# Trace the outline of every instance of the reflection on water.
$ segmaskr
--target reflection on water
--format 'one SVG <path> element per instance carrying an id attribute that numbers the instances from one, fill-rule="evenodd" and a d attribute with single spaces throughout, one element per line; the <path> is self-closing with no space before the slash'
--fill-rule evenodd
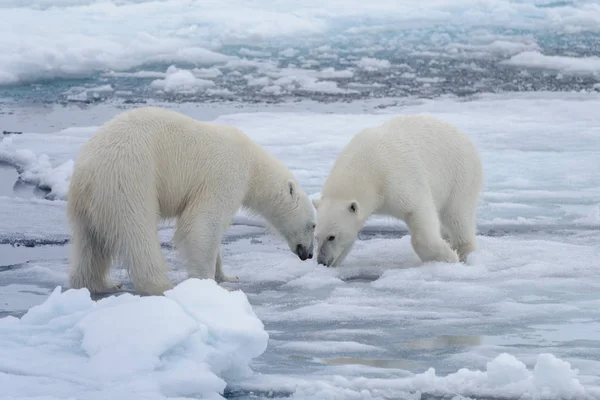
<path id="1" fill-rule="evenodd" d="M 330 358 L 320 359 L 321 362 L 330 365 L 361 365 L 382 368 L 413 369 L 419 366 L 417 363 L 408 360 L 396 359 L 372 359 L 349 357 L 341 357 L 337 358 Z"/>
<path id="2" fill-rule="evenodd" d="M 290 355 L 289 357 L 290 359 L 299 360 L 312 360 L 312 357 L 300 355 Z"/>
<path id="3" fill-rule="evenodd" d="M 438 337 L 417 339 L 404 343 L 407 347 L 413 350 L 423 350 L 438 349 L 452 347 L 470 347 L 482 345 L 482 336 L 459 336 L 445 335 Z"/>
<path id="4" fill-rule="evenodd" d="M 418 339 L 405 342 L 400 345 L 411 350 L 427 350 L 448 348 L 455 347 L 472 347 L 481 345 L 483 336 L 461 336 L 445 335 L 443 336 Z M 420 366 L 417 362 L 405 359 L 375 359 L 352 357 L 338 357 L 336 358 L 325 358 L 319 359 L 320 362 L 330 365 L 362 365 L 381 368 L 392 368 L 410 370 L 418 369 Z"/>

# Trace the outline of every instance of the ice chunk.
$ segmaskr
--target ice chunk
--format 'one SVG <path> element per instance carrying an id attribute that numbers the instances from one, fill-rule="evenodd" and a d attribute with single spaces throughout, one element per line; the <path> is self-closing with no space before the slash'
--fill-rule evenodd
<path id="1" fill-rule="evenodd" d="M 438 376 L 432 367 L 422 373 L 404 377 L 393 377 L 378 379 L 370 379 L 364 376 L 351 378 L 338 375 L 321 375 L 307 378 L 282 378 L 278 379 L 262 377 L 247 385 L 247 390 L 259 390 L 274 389 L 292 392 L 293 398 L 386 399 L 392 398 L 417 399 L 435 397 L 452 399 L 479 398 L 527 399 L 557 399 L 584 400 L 596 398 L 594 394 L 583 387 L 577 377 L 577 371 L 572 369 L 570 364 L 557 358 L 551 354 L 540 354 L 532 370 L 512 355 L 503 352 L 488 363 L 485 371 L 462 368 L 445 376 Z"/>
<path id="2" fill-rule="evenodd" d="M 268 336 L 261 321 L 256 317 L 244 293 L 240 291 L 227 291 L 211 280 L 188 279 L 161 296 L 140 297 L 129 294 L 113 296 L 94 302 L 86 289 L 61 291 L 60 287 L 56 288 L 44 303 L 32 308 L 20 319 L 9 317 L 0 320 L 0 335 L 3 339 L 0 345 L 0 385 L 3 395 L 15 399 L 42 396 L 58 398 L 116 399 L 137 398 L 158 398 L 184 396 L 193 396 L 203 398 L 220 398 L 226 385 L 226 380 L 240 378 L 251 372 L 248 366 L 251 359 L 262 354 L 267 346 Z"/>
<path id="3" fill-rule="evenodd" d="M 12 137 L 0 142 L 0 161 L 15 166 L 20 173 L 20 179 L 26 182 L 34 184 L 39 187 L 50 191 L 48 197 L 53 199 L 57 198 L 62 199 L 66 198 L 67 192 L 73 169 L 74 160 L 70 159 L 54 166 L 51 159 L 47 154 L 43 153 L 38 156 L 32 151 L 28 149 L 14 149 Z"/>
<path id="4" fill-rule="evenodd" d="M 214 82 L 210 80 L 198 78 L 190 71 L 176 68 L 175 66 L 172 66 L 167 69 L 165 78 L 152 81 L 150 85 L 151 87 L 162 90 L 166 92 L 186 94 L 192 94 L 215 86 Z"/>
<path id="5" fill-rule="evenodd" d="M 357 62 L 357 66 L 362 69 L 366 71 L 372 72 L 376 71 L 390 68 L 391 66 L 390 62 L 387 60 L 378 59 L 374 58 L 364 57 Z"/>
<path id="6" fill-rule="evenodd" d="M 577 370 L 572 370 L 569 363 L 558 359 L 551 354 L 540 354 L 532 372 L 525 364 L 509 354 L 505 353 L 499 355 L 487 364 L 487 371 L 476 371 L 463 368 L 452 374 L 442 377 L 436 376 L 435 371 L 431 369 L 414 377 L 410 385 L 414 389 L 441 395 L 451 393 L 457 393 L 468 396 L 488 397 L 488 396 L 509 398 L 562 399 L 582 399 L 589 398 L 585 389 L 577 379 Z"/>
<path id="7" fill-rule="evenodd" d="M 551 56 L 542 54 L 537 51 L 525 51 L 511 57 L 510 59 L 501 63 L 512 66 L 536 68 L 560 71 L 564 73 L 585 74 L 589 74 L 594 75 L 600 73 L 600 58 L 595 56 L 590 57 Z"/>

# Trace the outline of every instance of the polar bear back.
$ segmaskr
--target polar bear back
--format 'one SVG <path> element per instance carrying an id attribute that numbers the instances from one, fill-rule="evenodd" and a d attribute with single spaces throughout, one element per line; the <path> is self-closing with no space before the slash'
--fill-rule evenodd
<path id="1" fill-rule="evenodd" d="M 439 209 L 454 192 L 460 192 L 471 185 L 478 186 L 482 178 L 480 159 L 476 148 L 466 134 L 450 124 L 426 115 L 401 115 L 377 127 L 365 129 L 353 137 L 339 155 L 323 188 L 322 197 L 353 198 L 362 197 L 356 190 L 367 193 L 371 187 L 375 193 L 384 197 L 391 188 L 396 192 L 403 191 L 408 198 L 413 192 L 421 195 L 424 188 L 430 192 Z"/>
<path id="2" fill-rule="evenodd" d="M 106 187 L 91 187 L 87 189 L 97 192 L 95 198 L 118 192 L 125 196 L 143 196 L 145 202 L 158 199 L 161 217 L 168 218 L 176 216 L 187 206 L 186 201 L 218 202 L 220 196 L 235 197 L 241 204 L 247 189 L 248 181 L 256 155 L 262 149 L 236 128 L 200 122 L 181 114 L 164 109 L 148 107 L 137 109 L 123 113 L 101 127 L 82 147 L 78 156 L 76 173 L 86 174 L 86 169 L 94 168 L 95 181 L 104 183 Z"/>

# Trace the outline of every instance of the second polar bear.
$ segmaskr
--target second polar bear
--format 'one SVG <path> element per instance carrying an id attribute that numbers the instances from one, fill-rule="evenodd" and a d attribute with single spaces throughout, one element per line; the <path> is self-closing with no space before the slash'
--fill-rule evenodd
<path id="1" fill-rule="evenodd" d="M 185 115 L 164 109 L 147 107 L 124 112 L 102 126 L 82 147 L 75 163 L 69 189 L 67 211 L 73 234 L 70 279 L 72 288 L 86 287 L 92 292 L 110 292 L 120 286 L 108 280 L 109 266 L 115 258 L 123 261 L 138 292 L 145 294 L 160 294 L 171 288 L 157 230 L 160 219 L 177 218 L 174 240 L 185 256 L 189 277 L 228 280 L 222 270 L 221 239 L 238 209 L 244 207 L 263 216 L 286 240 L 290 248 L 302 261 L 312 257 L 314 233 L 314 211 L 310 200 L 286 166 L 235 127 L 199 122 Z"/>
<path id="2" fill-rule="evenodd" d="M 483 181 L 482 165 L 477 149 L 467 136 L 452 125 L 429 116 L 421 115 L 406 115 L 396 117 L 378 127 L 366 129 L 354 136 L 342 151 L 335 163 L 323 187 L 320 200 L 312 200 L 317 212 L 316 238 L 318 245 L 317 263 L 329 266 L 339 266 L 350 252 L 359 232 L 368 218 L 374 214 L 392 216 L 403 220 L 409 228 L 413 248 L 422 261 L 454 262 L 465 261 L 469 253 L 476 249 L 476 210 Z"/>

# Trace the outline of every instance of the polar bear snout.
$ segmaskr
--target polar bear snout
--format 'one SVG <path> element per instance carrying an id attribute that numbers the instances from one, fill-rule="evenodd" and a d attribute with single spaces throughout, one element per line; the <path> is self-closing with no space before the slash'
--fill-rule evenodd
<path id="1" fill-rule="evenodd" d="M 296 245 L 296 253 L 301 260 L 304 261 L 308 259 L 312 259 L 313 255 L 312 252 L 312 248 L 310 248 L 310 249 L 305 246 L 301 244 Z"/>
<path id="2" fill-rule="evenodd" d="M 329 257 L 324 254 L 323 248 L 321 248 L 321 250 L 319 253 L 317 257 L 317 261 L 318 265 L 323 265 L 327 267 L 330 267 L 333 263 L 334 259 L 333 257 Z"/>

